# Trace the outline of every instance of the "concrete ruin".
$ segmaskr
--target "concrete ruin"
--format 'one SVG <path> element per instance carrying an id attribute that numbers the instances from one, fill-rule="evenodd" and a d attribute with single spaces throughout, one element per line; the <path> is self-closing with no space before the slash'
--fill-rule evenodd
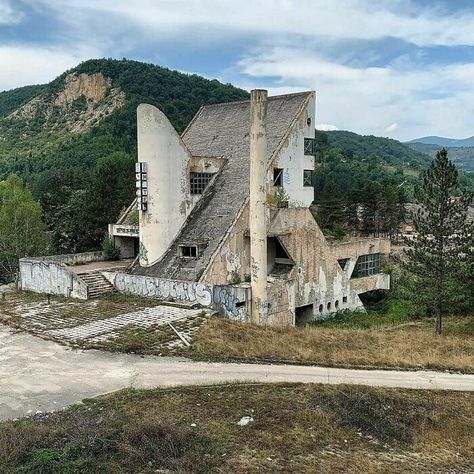
<path id="1" fill-rule="evenodd" d="M 122 292 L 172 299 L 169 288 L 175 288 L 180 299 L 196 299 L 196 289 L 207 294 L 208 306 L 217 308 L 227 316 L 260 324 L 292 325 L 322 318 L 341 310 L 365 310 L 358 295 L 372 290 L 390 288 L 389 276 L 380 272 L 382 257 L 391 251 L 388 239 L 358 239 L 340 243 L 328 243 L 309 209 L 314 197 L 312 178 L 314 172 L 315 92 L 308 92 L 268 97 L 265 90 L 252 91 L 250 100 L 202 107 L 182 135 L 178 135 L 164 114 L 152 105 L 140 105 L 137 111 L 138 135 L 137 198 L 116 224 L 109 225 L 109 231 L 125 257 L 137 256 L 136 263 L 126 277 L 116 273 L 110 277 Z M 226 304 L 217 303 L 219 293 Z"/>
<path id="2" fill-rule="evenodd" d="M 340 243 L 328 242 L 309 209 L 314 197 L 313 178 L 315 162 L 315 95 L 313 91 L 269 97 L 265 90 L 255 90 L 248 101 L 202 106 L 180 137 L 162 111 L 151 105 L 143 104 L 137 108 L 138 159 L 136 166 L 136 198 L 116 223 L 109 224 L 109 232 L 124 258 L 134 262 L 128 269 L 94 262 L 87 265 L 76 264 L 102 258 L 95 255 L 64 256 L 21 260 L 19 285 L 23 289 L 86 299 L 96 297 L 111 290 L 169 301 L 212 308 L 227 317 L 242 321 L 281 326 L 300 324 L 323 318 L 342 310 L 364 310 L 359 294 L 390 287 L 389 276 L 380 272 L 383 256 L 391 252 L 388 239 L 354 239 Z"/>

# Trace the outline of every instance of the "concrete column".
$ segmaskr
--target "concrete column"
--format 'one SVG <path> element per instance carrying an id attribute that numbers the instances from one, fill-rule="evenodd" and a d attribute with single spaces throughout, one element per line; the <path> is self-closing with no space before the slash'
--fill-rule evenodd
<path id="1" fill-rule="evenodd" d="M 182 226 L 192 207 L 188 180 L 187 166 L 191 156 L 185 145 L 165 115 L 158 109 L 152 105 L 140 104 L 137 110 L 138 162 L 147 163 L 148 206 L 147 211 L 139 211 L 139 231 L 140 245 L 139 254 L 141 266 L 149 266 L 159 261 L 174 239 Z"/>
<path id="2" fill-rule="evenodd" d="M 267 284 L 267 240 L 266 217 L 266 200 L 267 196 L 266 187 L 267 138 L 266 133 L 267 98 L 267 90 L 251 90 L 250 121 L 250 214 L 251 264 L 251 277 L 252 303 L 251 322 L 258 324 L 266 324 L 268 315 Z"/>

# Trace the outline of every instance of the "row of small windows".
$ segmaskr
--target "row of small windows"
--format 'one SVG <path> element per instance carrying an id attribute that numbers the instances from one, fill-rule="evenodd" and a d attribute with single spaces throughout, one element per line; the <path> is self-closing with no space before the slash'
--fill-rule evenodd
<path id="1" fill-rule="evenodd" d="M 339 300 L 336 300 L 334 303 L 334 311 L 337 311 L 339 308 L 340 304 Z M 327 312 L 332 310 L 332 303 L 330 302 L 329 301 L 326 305 Z M 320 304 L 318 309 L 321 314 L 324 310 L 324 305 L 322 304 Z M 345 304 L 348 302 L 347 296 L 343 296 L 342 303 Z"/>
<path id="2" fill-rule="evenodd" d="M 283 169 L 281 168 L 274 168 L 273 173 L 273 184 L 276 188 L 277 187 L 283 186 Z M 313 187 L 313 170 L 303 170 L 303 186 L 306 187 Z"/>

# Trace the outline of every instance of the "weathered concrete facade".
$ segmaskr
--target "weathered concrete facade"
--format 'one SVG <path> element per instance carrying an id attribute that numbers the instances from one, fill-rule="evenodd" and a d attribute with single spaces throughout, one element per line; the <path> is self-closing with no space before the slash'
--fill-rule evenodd
<path id="1" fill-rule="evenodd" d="M 202 107 L 180 137 L 163 113 L 151 105 L 140 105 L 137 112 L 138 136 L 137 198 L 116 223 L 110 225 L 109 230 L 124 257 L 139 257 L 130 272 L 102 274 L 120 292 L 210 307 L 231 318 L 281 326 L 305 323 L 342 310 L 364 310 L 359 294 L 377 289 L 389 289 L 389 276 L 381 273 L 382 256 L 390 252 L 390 242 L 384 239 L 361 239 L 335 244 L 327 241 L 308 208 L 313 200 L 315 92 L 268 97 L 265 90 L 251 92 L 251 100 Z M 81 296 L 81 289 L 65 283 L 68 278 L 59 272 L 45 287 L 46 293 L 59 286 L 71 296 Z M 31 286 L 33 272 L 41 273 L 29 264 L 25 270 L 25 287 Z"/>
<path id="2" fill-rule="evenodd" d="M 266 98 L 266 91 L 252 91 L 250 101 L 202 107 L 180 138 L 158 109 L 139 106 L 139 160 L 148 165 L 148 210 L 140 212 L 140 263 L 132 273 L 156 279 L 152 285 L 168 285 L 162 282 L 190 281 L 216 288 L 245 289 L 246 297 L 252 296 L 252 306 L 239 301 L 239 319 L 248 319 L 260 324 L 289 325 L 326 317 L 339 310 L 364 310 L 359 293 L 389 287 L 389 276 L 380 274 L 378 261 L 356 267 L 359 256 L 387 254 L 390 250 L 389 242 L 381 239 L 368 239 L 336 245 L 328 243 L 308 209 L 313 200 L 312 174 L 314 170 L 315 92 Z M 158 184 L 171 160 L 173 164 L 172 180 Z M 171 217 L 174 223 L 163 226 L 162 221 Z M 370 266 L 377 274 L 362 274 Z"/>

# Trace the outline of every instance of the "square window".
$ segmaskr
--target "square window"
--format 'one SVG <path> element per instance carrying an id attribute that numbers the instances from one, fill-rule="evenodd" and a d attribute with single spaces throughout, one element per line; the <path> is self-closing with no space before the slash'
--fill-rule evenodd
<path id="1" fill-rule="evenodd" d="M 282 180 L 283 174 L 283 169 L 279 168 L 274 168 L 273 179 L 273 185 L 276 186 L 282 186 L 283 182 L 283 178 Z"/>
<path id="2" fill-rule="evenodd" d="M 304 170 L 303 173 L 303 186 L 306 187 L 313 187 L 313 171 L 311 170 Z"/>
<path id="3" fill-rule="evenodd" d="M 197 258 L 198 254 L 198 250 L 197 246 L 191 245 L 192 246 L 180 245 L 179 248 L 179 254 L 181 257 L 188 258 Z"/>
<path id="4" fill-rule="evenodd" d="M 190 172 L 190 188 L 191 194 L 202 194 L 214 175 L 214 173 L 202 173 Z"/>
<path id="5" fill-rule="evenodd" d="M 311 138 L 304 138 L 304 155 L 309 155 L 314 156 L 315 154 L 315 139 Z"/>

